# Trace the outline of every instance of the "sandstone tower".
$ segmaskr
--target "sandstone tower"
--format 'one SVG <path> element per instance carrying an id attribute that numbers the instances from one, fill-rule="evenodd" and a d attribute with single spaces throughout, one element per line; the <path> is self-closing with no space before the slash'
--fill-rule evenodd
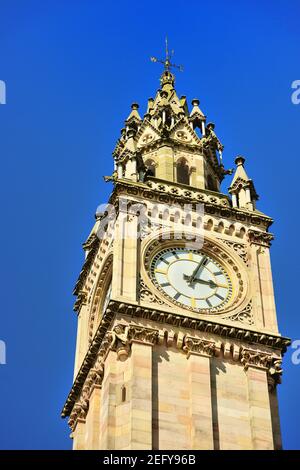
<path id="1" fill-rule="evenodd" d="M 69 416 L 74 449 L 187 449 L 281 449 L 281 441 L 276 388 L 281 376 L 281 357 L 290 341 L 278 333 L 269 251 L 273 235 L 268 231 L 273 220 L 256 208 L 257 195 L 253 182 L 246 173 L 244 157 L 238 156 L 228 195 L 220 192 L 220 184 L 227 173 L 222 162 L 223 146 L 216 135 L 214 124 L 207 122 L 196 98 L 190 110 L 185 96 L 178 97 L 174 88 L 175 80 L 168 54 L 160 80 L 161 86 L 154 99 L 149 98 L 146 114 L 141 118 L 138 104 L 133 104 L 113 153 L 115 168 L 110 180 L 113 187 L 107 210 L 96 214 L 96 222 L 84 245 L 85 260 L 75 288 L 78 323 L 74 382 L 62 412 L 63 417 Z"/>

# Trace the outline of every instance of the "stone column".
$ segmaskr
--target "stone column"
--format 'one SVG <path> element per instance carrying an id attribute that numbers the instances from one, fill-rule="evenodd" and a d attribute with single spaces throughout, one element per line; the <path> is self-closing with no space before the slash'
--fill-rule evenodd
<path id="1" fill-rule="evenodd" d="M 187 354 L 189 365 L 190 397 L 191 438 L 191 449 L 210 450 L 214 450 L 213 428 L 212 403 L 210 365 L 210 359 L 214 347 L 213 343 L 205 340 L 201 340 L 188 337 L 185 340 L 183 349 Z"/>
<path id="2" fill-rule="evenodd" d="M 190 185 L 194 187 L 197 187 L 197 177 L 196 168 L 192 167 L 190 170 Z"/>
<path id="3" fill-rule="evenodd" d="M 237 196 L 234 192 L 232 195 L 232 203 L 233 207 L 237 207 L 238 206 L 237 201 Z"/>
<path id="4" fill-rule="evenodd" d="M 105 361 L 104 372 L 104 376 L 102 384 L 100 418 L 100 450 L 115 450 L 115 434 L 116 430 L 115 423 L 116 395 L 115 391 L 116 387 L 113 379 L 116 371 L 116 353 L 113 351 L 109 351 L 108 355 Z"/>
<path id="5" fill-rule="evenodd" d="M 167 146 L 163 146 L 157 150 L 157 160 L 159 164 L 157 168 L 156 176 L 157 178 L 164 179 L 170 181 L 174 181 L 174 160 L 173 151 L 172 147 Z"/>
<path id="6" fill-rule="evenodd" d="M 89 408 L 88 413 L 86 419 L 86 442 L 85 449 L 90 450 L 100 450 L 100 414 L 101 392 L 101 386 L 97 384 L 94 384 L 90 395 L 89 404 Z"/>
<path id="7" fill-rule="evenodd" d="M 78 418 L 77 421 L 76 426 L 72 434 L 73 434 L 73 450 L 85 450 L 85 420 Z"/>
<path id="8" fill-rule="evenodd" d="M 268 356 L 253 350 L 243 349 L 242 352 L 242 362 L 244 365 L 247 376 L 249 408 L 249 416 L 251 429 L 253 450 L 274 450 L 274 446 L 270 405 L 267 373 L 268 369 L 266 365 Z"/>
<path id="9" fill-rule="evenodd" d="M 112 297 L 113 298 L 118 298 L 123 297 L 128 301 L 136 301 L 137 296 L 138 260 L 139 239 L 138 234 L 138 218 L 137 211 L 130 210 L 129 203 L 126 199 L 124 203 L 120 203 L 120 207 L 115 234 L 113 261 Z"/>
<path id="10" fill-rule="evenodd" d="M 253 313 L 256 320 L 257 326 L 259 328 L 265 328 L 265 321 L 263 308 L 262 297 L 262 289 L 259 268 L 259 253 L 260 247 L 255 244 L 251 243 L 250 250 L 250 255 L 249 259 L 250 263 L 250 274 L 253 286 L 253 294 L 252 303 Z"/>
<path id="11" fill-rule="evenodd" d="M 204 159 L 203 155 L 198 154 L 197 156 L 195 153 L 195 165 L 196 169 L 195 186 L 196 187 L 200 189 L 205 189 L 206 186 L 205 181 L 205 170 Z"/>
<path id="12" fill-rule="evenodd" d="M 136 450 L 140 449 L 147 450 L 152 450 L 152 344 L 148 343 L 142 343 L 134 341 L 132 344 L 131 353 L 131 374 L 132 378 L 131 395 L 131 449 Z"/>
<path id="13" fill-rule="evenodd" d="M 259 266 L 260 280 L 263 296 L 263 308 L 264 312 L 265 326 L 270 330 L 278 332 L 278 328 L 276 314 L 275 298 L 274 293 L 271 267 L 269 246 L 262 246 L 259 251 Z"/>
<path id="14" fill-rule="evenodd" d="M 269 250 L 269 245 L 273 234 L 251 230 L 249 231 L 250 251 L 250 271 L 254 289 L 253 302 L 253 312 L 257 322 L 257 326 L 265 328 L 275 332 L 278 332 L 273 286 Z"/>
<path id="15" fill-rule="evenodd" d="M 123 166 L 122 164 L 118 164 L 117 167 L 117 174 L 119 179 L 123 178 Z"/>
<path id="16" fill-rule="evenodd" d="M 272 422 L 273 435 L 274 449 L 277 450 L 281 450 L 282 448 L 282 442 L 281 435 L 280 422 L 278 405 L 277 390 L 276 385 L 272 384 L 271 387 L 269 383 L 269 395 L 271 412 Z"/>
<path id="17" fill-rule="evenodd" d="M 123 262 L 124 242 L 125 232 L 124 234 L 125 226 L 125 221 L 127 217 L 126 210 L 123 212 L 122 207 L 121 207 L 116 221 L 114 237 L 113 258 L 112 283 L 112 291 L 111 298 L 119 298 L 122 292 L 122 288 Z M 120 206 L 123 204 L 119 201 Z"/>
<path id="18" fill-rule="evenodd" d="M 211 399 L 210 365 L 210 356 L 202 355 L 191 354 L 189 359 L 190 379 L 191 420 L 191 449 L 207 450 L 214 449 L 213 436 L 212 404 Z"/>

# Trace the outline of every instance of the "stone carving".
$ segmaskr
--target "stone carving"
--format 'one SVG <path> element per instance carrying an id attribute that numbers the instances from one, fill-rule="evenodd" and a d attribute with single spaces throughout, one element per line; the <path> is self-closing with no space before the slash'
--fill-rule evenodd
<path id="1" fill-rule="evenodd" d="M 214 342 L 202 339 L 198 339 L 186 336 L 183 343 L 183 348 L 182 348 L 185 353 L 187 353 L 187 357 L 188 357 L 192 354 L 196 354 L 200 355 L 211 356 L 214 354 L 216 346 Z"/>
<path id="2" fill-rule="evenodd" d="M 154 232 L 159 230 L 164 227 L 164 225 L 159 223 L 154 223 L 156 222 L 151 221 L 151 225 L 148 224 L 148 220 L 147 223 L 142 223 L 140 229 L 140 239 L 142 240 L 148 236 L 149 235 L 154 233 Z"/>
<path id="3" fill-rule="evenodd" d="M 220 238 L 218 236 L 218 240 L 225 244 L 234 250 L 242 259 L 247 265 L 247 252 L 246 245 L 242 243 L 234 242 Z"/>
<path id="4" fill-rule="evenodd" d="M 269 369 L 268 374 L 268 380 L 269 390 L 272 391 L 275 389 L 276 385 L 281 383 L 281 377 L 283 372 L 282 365 L 282 360 L 283 359 L 279 358 L 275 360 L 274 359 L 273 363 Z"/>
<path id="5" fill-rule="evenodd" d="M 246 371 L 249 367 L 253 367 L 265 369 L 268 375 L 268 383 L 269 389 L 271 392 L 275 388 L 278 383 L 281 383 L 281 376 L 283 371 L 282 366 L 282 361 L 281 357 L 275 357 L 271 354 L 242 347 L 240 353 L 240 360 Z"/>
<path id="6" fill-rule="evenodd" d="M 124 346 L 122 341 L 126 343 L 126 336 L 130 347 L 132 341 L 144 341 L 148 343 L 155 344 L 166 335 L 163 327 L 159 329 L 146 328 L 133 325 L 125 332 L 126 325 L 121 325 L 121 329 L 113 332 L 108 330 L 113 317 L 116 313 L 127 314 L 132 318 L 139 317 L 168 325 L 173 325 L 177 328 L 191 329 L 221 336 L 220 344 L 210 341 L 191 338 L 193 342 L 188 341 L 190 337 L 185 337 L 184 352 L 196 350 L 217 355 L 223 350 L 224 357 L 229 358 L 228 351 L 233 355 L 233 360 L 242 362 L 246 370 L 249 366 L 263 367 L 268 373 L 269 385 L 273 387 L 280 382 L 281 370 L 281 358 L 270 353 L 247 348 L 239 348 L 240 341 L 245 341 L 249 344 L 256 344 L 279 351 L 283 354 L 290 343 L 289 339 L 274 335 L 264 334 L 241 327 L 231 327 L 185 316 L 177 315 L 173 312 L 166 312 L 155 309 L 153 310 L 115 301 L 110 301 L 81 367 L 77 375 L 62 412 L 62 416 L 70 416 L 71 424 L 74 429 L 76 418 L 84 419 L 87 408 L 87 402 L 94 383 L 101 384 L 103 376 L 105 359 L 111 348 L 114 338 L 116 338 L 114 345 Z M 183 345 L 182 341 L 176 341 L 180 349 Z"/>
<path id="7" fill-rule="evenodd" d="M 240 360 L 246 370 L 247 370 L 249 366 L 268 369 L 271 366 L 273 358 L 270 354 L 263 353 L 263 352 L 250 349 L 243 347 L 241 349 L 240 356 Z"/>
<path id="8" fill-rule="evenodd" d="M 127 359 L 128 356 L 130 351 L 128 334 L 129 328 L 129 326 L 119 325 L 117 325 L 111 333 L 112 341 L 111 345 L 110 346 L 112 349 L 116 350 L 118 359 L 123 361 Z"/>
<path id="9" fill-rule="evenodd" d="M 271 246 L 271 242 L 274 238 L 274 235 L 268 232 L 261 232 L 252 229 L 248 231 L 248 237 L 251 244 L 255 244 L 260 245 L 265 247 L 269 247 Z"/>
<path id="10" fill-rule="evenodd" d="M 238 321 L 244 324 L 251 325 L 254 323 L 252 312 L 252 304 L 251 300 L 248 304 L 242 311 L 235 314 L 227 318 L 233 321 Z"/>
<path id="11" fill-rule="evenodd" d="M 185 189 L 175 183 L 162 181 L 156 178 L 149 177 L 145 183 L 133 187 L 133 182 L 129 185 L 123 180 L 117 180 L 111 200 L 112 205 L 119 200 L 117 199 L 125 194 L 133 194 L 134 188 L 134 194 L 151 200 L 154 202 L 165 202 L 169 204 L 178 204 L 203 202 L 206 213 L 213 214 L 218 217 L 239 221 L 243 221 L 249 225 L 253 225 L 258 226 L 265 230 L 271 225 L 273 221 L 270 217 L 258 213 L 236 211 L 236 209 L 231 207 L 230 201 L 228 197 L 221 194 L 214 194 L 214 202 L 210 202 L 211 194 L 203 190 L 191 189 L 188 196 L 184 194 Z M 162 201 L 162 196 L 166 199 Z"/>
<path id="12" fill-rule="evenodd" d="M 149 303 L 155 303 L 159 305 L 166 305 L 163 301 L 158 298 L 154 293 L 150 291 L 146 285 L 143 280 L 140 280 L 140 300 Z"/>

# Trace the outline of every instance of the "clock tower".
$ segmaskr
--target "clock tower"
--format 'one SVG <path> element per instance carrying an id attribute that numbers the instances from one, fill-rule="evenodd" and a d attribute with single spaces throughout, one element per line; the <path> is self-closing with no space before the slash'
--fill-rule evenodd
<path id="1" fill-rule="evenodd" d="M 97 211 L 95 224 L 84 245 L 85 260 L 74 291 L 77 298 L 74 306 L 78 319 L 74 382 L 61 414 L 68 417 L 74 449 L 128 450 L 133 449 L 157 450 L 178 449 L 281 449 L 281 439 L 276 388 L 282 378 L 282 356 L 290 342 L 278 332 L 269 252 L 273 235 L 268 231 L 273 219 L 256 209 L 257 196 L 253 181 L 246 174 L 244 157 L 235 158 L 236 170 L 225 170 L 222 161 L 223 146 L 217 136 L 214 123 L 208 123 L 196 98 L 189 109 L 186 97 L 177 95 L 168 52 L 155 98 L 149 98 L 146 113 L 141 117 L 138 104 L 134 103 L 113 152 L 114 170 L 112 176 L 104 178 L 114 186 L 108 204 L 102 211 Z M 227 194 L 221 192 L 220 185 L 225 176 L 234 173 Z"/>

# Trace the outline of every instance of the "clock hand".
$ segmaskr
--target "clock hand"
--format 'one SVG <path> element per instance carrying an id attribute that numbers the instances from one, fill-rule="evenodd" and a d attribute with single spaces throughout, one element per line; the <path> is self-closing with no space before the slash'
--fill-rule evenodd
<path id="1" fill-rule="evenodd" d="M 195 278 L 202 266 L 204 266 L 208 260 L 206 256 L 203 256 L 203 257 L 198 265 L 197 265 L 192 274 L 189 278 L 189 283 L 192 284 L 190 283 L 194 282 Z"/>
<path id="2" fill-rule="evenodd" d="M 195 282 L 202 284 L 207 285 L 208 285 L 213 288 L 216 287 L 217 287 L 217 285 L 214 281 L 210 280 L 208 281 L 197 278 L 192 281 Z M 184 279 L 187 280 L 191 279 L 190 278 L 190 276 L 186 275 L 184 275 Z"/>
<path id="3" fill-rule="evenodd" d="M 194 278 L 194 282 L 200 283 L 201 284 L 208 285 L 212 288 L 218 287 L 217 286 L 214 281 L 210 280 L 211 281 L 207 281 L 200 279 L 196 278 L 195 280 Z"/>
<path id="4" fill-rule="evenodd" d="M 213 288 L 219 287 L 224 288 L 228 288 L 228 285 L 226 284 L 218 284 L 211 280 L 210 281 L 206 281 L 201 279 L 196 278 L 195 280 L 194 278 L 194 282 L 196 282 L 209 285 Z"/>

